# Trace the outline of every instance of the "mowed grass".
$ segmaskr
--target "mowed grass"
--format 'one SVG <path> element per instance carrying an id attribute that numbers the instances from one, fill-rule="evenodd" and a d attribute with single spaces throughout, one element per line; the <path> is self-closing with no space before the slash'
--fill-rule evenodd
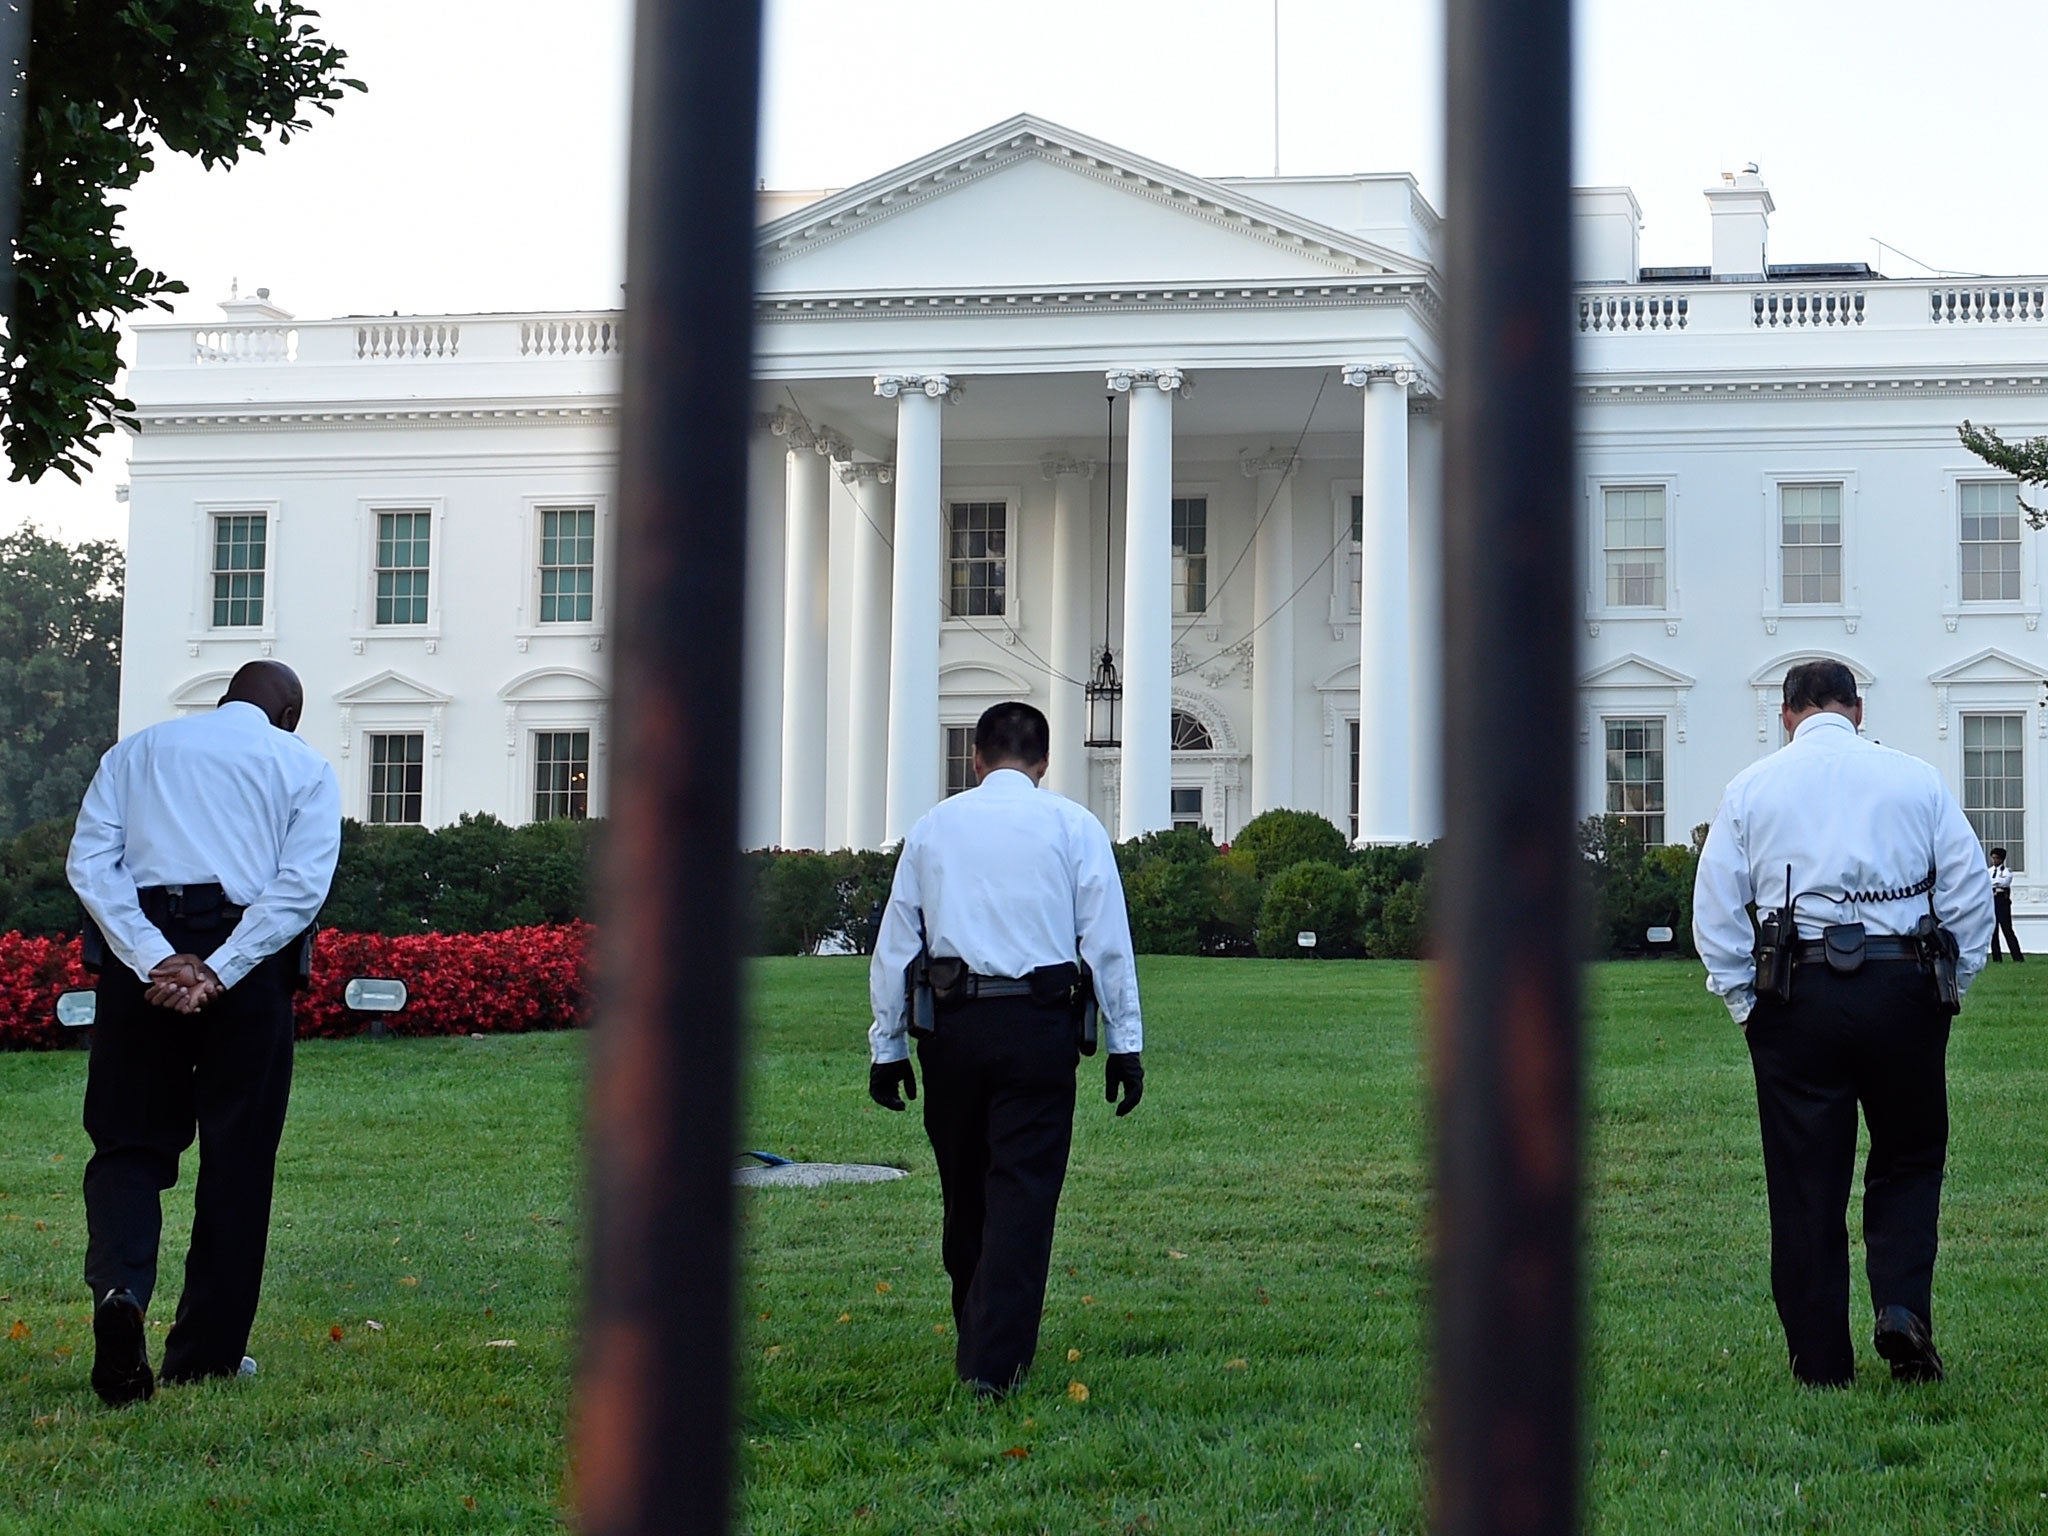
<path id="1" fill-rule="evenodd" d="M 754 1193 L 745 1199 L 743 1527 L 750 1532 L 1362 1532 L 1422 1530 L 1425 1169 L 1418 969 L 1394 964 L 1146 960 L 1148 1097 L 1135 1116 L 1114 1120 L 1087 1061 L 1037 1370 L 1011 1403 L 983 1410 L 954 1387 L 936 1181 L 917 1117 L 876 1110 L 863 1095 L 864 968 L 859 961 L 773 961 L 758 968 L 747 1144 L 808 1158 L 901 1163 L 913 1177 L 888 1185 Z M 116 1414 L 90 1396 L 80 1203 L 82 1055 L 0 1057 L 0 1532 L 408 1532 L 561 1528 L 563 1441 L 581 1238 L 576 1228 L 578 1036 L 302 1046 L 253 1381 L 181 1390 Z M 1856 1389 L 1815 1396 L 1791 1385 L 1768 1293 L 1762 1175 L 1743 1043 L 1690 964 L 1642 964 L 1592 972 L 1588 1503 L 1596 1531 L 2008 1532 L 2048 1529 L 2048 1440 L 2039 1399 L 2048 1353 L 2036 1310 L 2048 1261 L 2048 1057 L 2039 966 L 1995 968 L 1974 993 L 1951 1047 L 1952 1149 L 1936 1322 L 1952 1379 L 1940 1389 L 1896 1389 L 1862 1337 Z M 186 1202 L 174 1191 L 166 1253 L 182 1253 Z M 178 1285 L 172 1258 L 154 1312 L 167 1319 Z"/>

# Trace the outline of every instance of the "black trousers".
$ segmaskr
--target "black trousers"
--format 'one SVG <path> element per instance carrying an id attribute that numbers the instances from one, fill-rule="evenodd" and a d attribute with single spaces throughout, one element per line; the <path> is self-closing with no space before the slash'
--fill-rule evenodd
<path id="1" fill-rule="evenodd" d="M 198 1138 L 200 1159 L 184 1285 L 161 1365 L 166 1381 L 234 1373 L 240 1366 L 257 1308 L 267 1245 L 275 1161 L 289 1097 L 293 1042 L 290 950 L 267 959 L 201 1012 L 187 1017 L 149 1004 L 135 975 L 111 955 L 97 983 L 97 1009 L 83 1122 L 95 1149 L 83 1175 L 88 1234 L 85 1277 L 97 1303 L 111 1289 L 130 1289 L 147 1311 L 155 1287 L 162 1218 L 160 1193 L 177 1182 L 180 1155 Z M 172 921 L 162 925 L 167 939 L 183 951 L 206 955 L 226 939 L 226 928 L 195 932 Z"/>
<path id="2" fill-rule="evenodd" d="M 1937 1223 L 1948 1135 L 1945 1060 L 1950 1021 L 1935 999 L 1932 983 L 1915 960 L 1872 961 L 1846 977 L 1814 964 L 1795 971 L 1791 1003 L 1759 1000 L 1746 1030 L 1756 1081 L 1770 1215 L 1772 1289 L 1795 1375 L 1815 1384 L 1845 1383 L 1853 1377 L 1846 1213 L 1852 1178 L 1859 1103 L 1869 1130 L 1870 1149 L 1864 1172 L 1866 1269 L 1873 1312 L 1897 1303 L 1932 1325 L 1931 1288 L 1938 1244 Z"/>
<path id="3" fill-rule="evenodd" d="M 2001 959 L 2000 940 L 2001 930 L 2015 960 L 2023 960 L 2024 956 L 2012 924 L 2012 902 L 2010 892 L 1994 890 L 1994 929 L 1991 941 L 1991 958 L 1995 960 Z"/>
<path id="4" fill-rule="evenodd" d="M 936 1033 L 918 1044 L 925 1099 L 924 1120 L 939 1172 L 944 1206 L 942 1256 L 951 1283 L 959 1377 L 1008 1389 L 1028 1371 L 1038 1340 L 1057 1208 L 1069 1156 L 1076 1091 L 1077 1022 L 1071 1010 L 1043 1008 L 1025 997 L 975 1001 L 939 1016 Z"/>

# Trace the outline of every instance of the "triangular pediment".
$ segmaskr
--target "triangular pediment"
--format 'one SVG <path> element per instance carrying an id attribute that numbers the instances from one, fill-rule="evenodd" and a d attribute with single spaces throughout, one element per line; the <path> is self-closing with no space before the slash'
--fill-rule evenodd
<path id="1" fill-rule="evenodd" d="M 448 703 L 450 697 L 396 671 L 388 669 L 335 694 L 336 703 L 346 706 L 377 704 L 435 705 Z"/>
<path id="2" fill-rule="evenodd" d="M 1423 271 L 1412 259 L 1264 204 L 1233 188 L 1195 177 L 1029 116 L 1020 116 L 773 222 L 758 232 L 759 284 L 764 296 L 799 294 L 900 294 L 1122 288 L 1138 291 L 1293 280 L 1322 282 L 1384 275 L 1419 277 Z"/>
<path id="3" fill-rule="evenodd" d="M 948 697 L 984 697 L 994 700 L 1028 697 L 1033 690 L 1029 681 L 1017 673 L 992 664 L 963 662 L 941 667 L 939 671 L 939 686 L 941 694 Z"/>
<path id="4" fill-rule="evenodd" d="M 1694 685 L 1695 679 L 1635 653 L 1629 653 L 1582 675 L 1579 686 L 1587 688 L 1671 688 L 1688 689 Z"/>
<path id="5" fill-rule="evenodd" d="M 2048 678 L 2048 670 L 2039 662 L 2030 662 L 1996 647 L 1990 647 L 1929 675 L 1929 681 L 1938 685 L 1950 685 L 1974 683 L 2035 685 Z"/>

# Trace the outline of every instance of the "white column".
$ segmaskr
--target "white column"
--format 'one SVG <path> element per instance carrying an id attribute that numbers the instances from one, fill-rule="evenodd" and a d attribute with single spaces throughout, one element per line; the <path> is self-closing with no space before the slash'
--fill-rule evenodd
<path id="1" fill-rule="evenodd" d="M 870 463 L 846 463 L 838 471 L 854 504 L 850 644 L 849 727 L 846 775 L 846 844 L 858 850 L 883 846 L 886 796 L 891 625 L 891 548 L 893 517 L 892 466 Z"/>
<path id="2" fill-rule="evenodd" d="M 1173 482 L 1173 399 L 1184 379 L 1177 369 L 1111 371 L 1106 375 L 1110 389 L 1130 393 L 1125 571 L 1121 775 L 1119 841 L 1171 826 L 1171 501 Z"/>
<path id="3" fill-rule="evenodd" d="M 828 639 L 829 462 L 806 431 L 794 430 L 787 465 L 787 511 L 784 568 L 784 656 L 781 742 L 783 752 L 780 847 L 821 850 L 825 840 L 827 760 L 826 748 Z"/>
<path id="4" fill-rule="evenodd" d="M 1097 463 L 1061 455 L 1042 461 L 1042 474 L 1055 482 L 1050 666 L 1056 676 L 1048 681 L 1051 757 L 1045 786 L 1086 805 L 1090 801 L 1086 757 L 1087 705 L 1082 685 L 1092 671 L 1089 607 L 1092 533 L 1092 479 Z"/>
<path id="5" fill-rule="evenodd" d="M 1252 760 L 1252 814 L 1292 806 L 1295 797 L 1293 756 L 1296 682 L 1292 612 L 1288 605 L 1295 589 L 1294 559 L 1295 535 L 1292 489 L 1295 458 L 1284 451 L 1242 461 L 1242 472 L 1257 479 L 1255 517 L 1261 517 L 1255 545 L 1253 623 L 1263 625 L 1254 636 Z"/>
<path id="6" fill-rule="evenodd" d="M 1411 761 L 1412 835 L 1418 841 L 1433 841 L 1443 835 L 1442 680 L 1442 572 L 1441 568 L 1442 418 L 1433 410 L 1410 415 L 1411 475 L 1411 627 L 1413 720 Z M 1425 380 L 1416 392 L 1426 399 L 1432 398 Z"/>
<path id="7" fill-rule="evenodd" d="M 1364 393 L 1362 612 L 1360 618 L 1360 738 L 1359 843 L 1401 843 L 1412 839 L 1411 746 L 1414 723 L 1412 716 L 1411 581 L 1407 432 L 1407 386 L 1414 374 L 1405 364 L 1379 363 L 1345 367 L 1344 380 Z"/>
<path id="8" fill-rule="evenodd" d="M 888 748 L 884 835 L 889 842 L 899 841 L 922 814 L 939 800 L 943 787 L 938 706 L 938 659 L 941 613 L 940 407 L 953 385 L 946 375 L 877 375 L 875 393 L 898 402 L 894 549 L 887 734 Z"/>
<path id="9" fill-rule="evenodd" d="M 787 497 L 785 485 L 787 447 L 779 434 L 790 420 L 786 412 L 759 415 L 750 444 L 748 474 L 748 536 L 744 646 L 741 843 L 744 848 L 766 848 L 779 842 L 781 805 L 781 709 L 783 694 L 783 562 Z"/>

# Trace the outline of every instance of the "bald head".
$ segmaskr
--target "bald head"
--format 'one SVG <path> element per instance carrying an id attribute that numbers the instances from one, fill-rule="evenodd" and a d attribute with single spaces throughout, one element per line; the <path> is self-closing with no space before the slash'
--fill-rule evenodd
<path id="1" fill-rule="evenodd" d="M 233 676 L 220 703 L 243 702 L 256 705 L 275 727 L 294 732 L 302 714 L 303 692 L 299 679 L 289 666 L 274 660 L 265 659 L 247 662 Z"/>

